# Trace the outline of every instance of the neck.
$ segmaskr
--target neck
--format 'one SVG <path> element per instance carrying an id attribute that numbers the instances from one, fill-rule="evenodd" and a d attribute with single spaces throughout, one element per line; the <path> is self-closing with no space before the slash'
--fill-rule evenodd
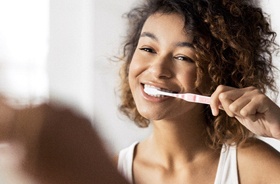
<path id="1" fill-rule="evenodd" d="M 154 121 L 153 124 L 153 132 L 151 136 L 148 140 L 150 143 L 155 144 L 152 146 L 158 150 L 160 154 L 170 157 L 179 158 L 181 154 L 182 157 L 189 159 L 193 159 L 199 153 L 201 153 L 210 148 L 206 146 L 207 133 L 206 132 L 206 120 L 203 114 L 196 113 L 198 114 L 186 118 L 186 115 L 182 116 L 182 118 L 176 118 L 168 120 Z"/>

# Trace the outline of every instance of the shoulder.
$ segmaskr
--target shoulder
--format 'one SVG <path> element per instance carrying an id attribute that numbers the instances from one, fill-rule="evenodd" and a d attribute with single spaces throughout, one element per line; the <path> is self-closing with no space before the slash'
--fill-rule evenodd
<path id="1" fill-rule="evenodd" d="M 270 145 L 256 138 L 252 138 L 245 143 L 238 146 L 237 151 L 237 159 L 238 167 L 240 182 L 243 183 L 248 183 L 256 181 L 252 183 L 264 183 L 265 180 L 268 183 L 275 183 L 276 181 L 280 182 L 280 153 Z"/>

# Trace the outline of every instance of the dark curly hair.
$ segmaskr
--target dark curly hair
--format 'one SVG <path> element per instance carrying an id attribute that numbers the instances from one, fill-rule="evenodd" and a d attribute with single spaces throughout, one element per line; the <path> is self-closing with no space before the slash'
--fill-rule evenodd
<path id="1" fill-rule="evenodd" d="M 120 59 L 123 63 L 121 71 L 121 84 L 120 88 L 121 94 L 121 99 L 120 110 L 141 127 L 148 127 L 149 121 L 140 115 L 136 108 L 128 82 L 128 75 L 130 63 L 138 42 L 142 28 L 147 18 L 153 14 L 158 13 L 168 14 L 175 13 L 182 15 L 185 20 L 185 31 L 191 31 L 194 36 L 193 44 L 195 49 L 196 57 L 197 74 L 196 87 L 198 88 L 207 82 L 208 86 L 201 92 L 205 95 L 211 95 L 219 85 L 225 85 L 240 88 L 253 86 L 265 93 L 268 89 L 276 92 L 275 83 L 273 73 L 272 54 L 279 47 L 275 42 L 276 33 L 272 31 L 267 17 L 261 8 L 255 7 L 249 0 L 144 0 L 144 2 L 125 15 L 128 20 L 129 27 L 126 39 L 123 46 L 123 54 Z M 225 112 L 221 112 L 218 117 L 212 117 L 210 106 L 205 106 L 205 110 L 207 119 L 207 130 L 212 147 L 219 147 L 224 143 L 241 143 L 251 136 L 250 132 L 244 127 L 234 118 L 227 116 Z"/>

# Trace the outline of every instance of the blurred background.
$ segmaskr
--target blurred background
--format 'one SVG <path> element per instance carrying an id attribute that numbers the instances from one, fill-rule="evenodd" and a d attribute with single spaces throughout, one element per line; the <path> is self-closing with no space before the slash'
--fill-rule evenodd
<path id="1" fill-rule="evenodd" d="M 98 123 L 94 124 L 103 139 L 110 153 L 115 154 L 121 149 L 136 141 L 140 140 L 150 133 L 151 128 L 141 129 L 118 112 L 118 98 L 117 89 L 119 80 L 118 75 L 119 64 L 113 61 L 115 56 L 118 56 L 125 31 L 125 21 L 121 16 L 139 1 L 133 0 L 122 0 L 121 2 L 113 0 L 15 0 L 8 1 L 0 1 L 0 93 L 13 99 L 10 104 L 31 105 L 35 105 L 52 100 L 65 104 L 78 111 L 91 120 Z M 280 7 L 280 1 L 270 0 L 261 0 L 260 4 L 271 18 L 273 28 L 280 36 L 280 22 L 278 21 L 280 14 L 275 7 Z M 272 139 L 264 139 L 276 148 L 280 151 L 280 142 Z M 274 58 L 275 65 L 279 68 L 280 56 Z M 276 102 L 280 104 L 279 97 Z M 280 37 L 277 42 L 280 43 Z"/>

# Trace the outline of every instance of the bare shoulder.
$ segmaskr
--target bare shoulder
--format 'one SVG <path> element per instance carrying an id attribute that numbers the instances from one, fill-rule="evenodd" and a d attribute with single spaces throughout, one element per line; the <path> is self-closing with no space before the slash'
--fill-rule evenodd
<path id="1" fill-rule="evenodd" d="M 252 138 L 243 144 L 238 146 L 237 157 L 239 175 L 240 183 L 268 183 L 274 184 L 280 182 L 280 152 L 279 152 L 271 146 L 263 141 L 256 138 Z"/>

